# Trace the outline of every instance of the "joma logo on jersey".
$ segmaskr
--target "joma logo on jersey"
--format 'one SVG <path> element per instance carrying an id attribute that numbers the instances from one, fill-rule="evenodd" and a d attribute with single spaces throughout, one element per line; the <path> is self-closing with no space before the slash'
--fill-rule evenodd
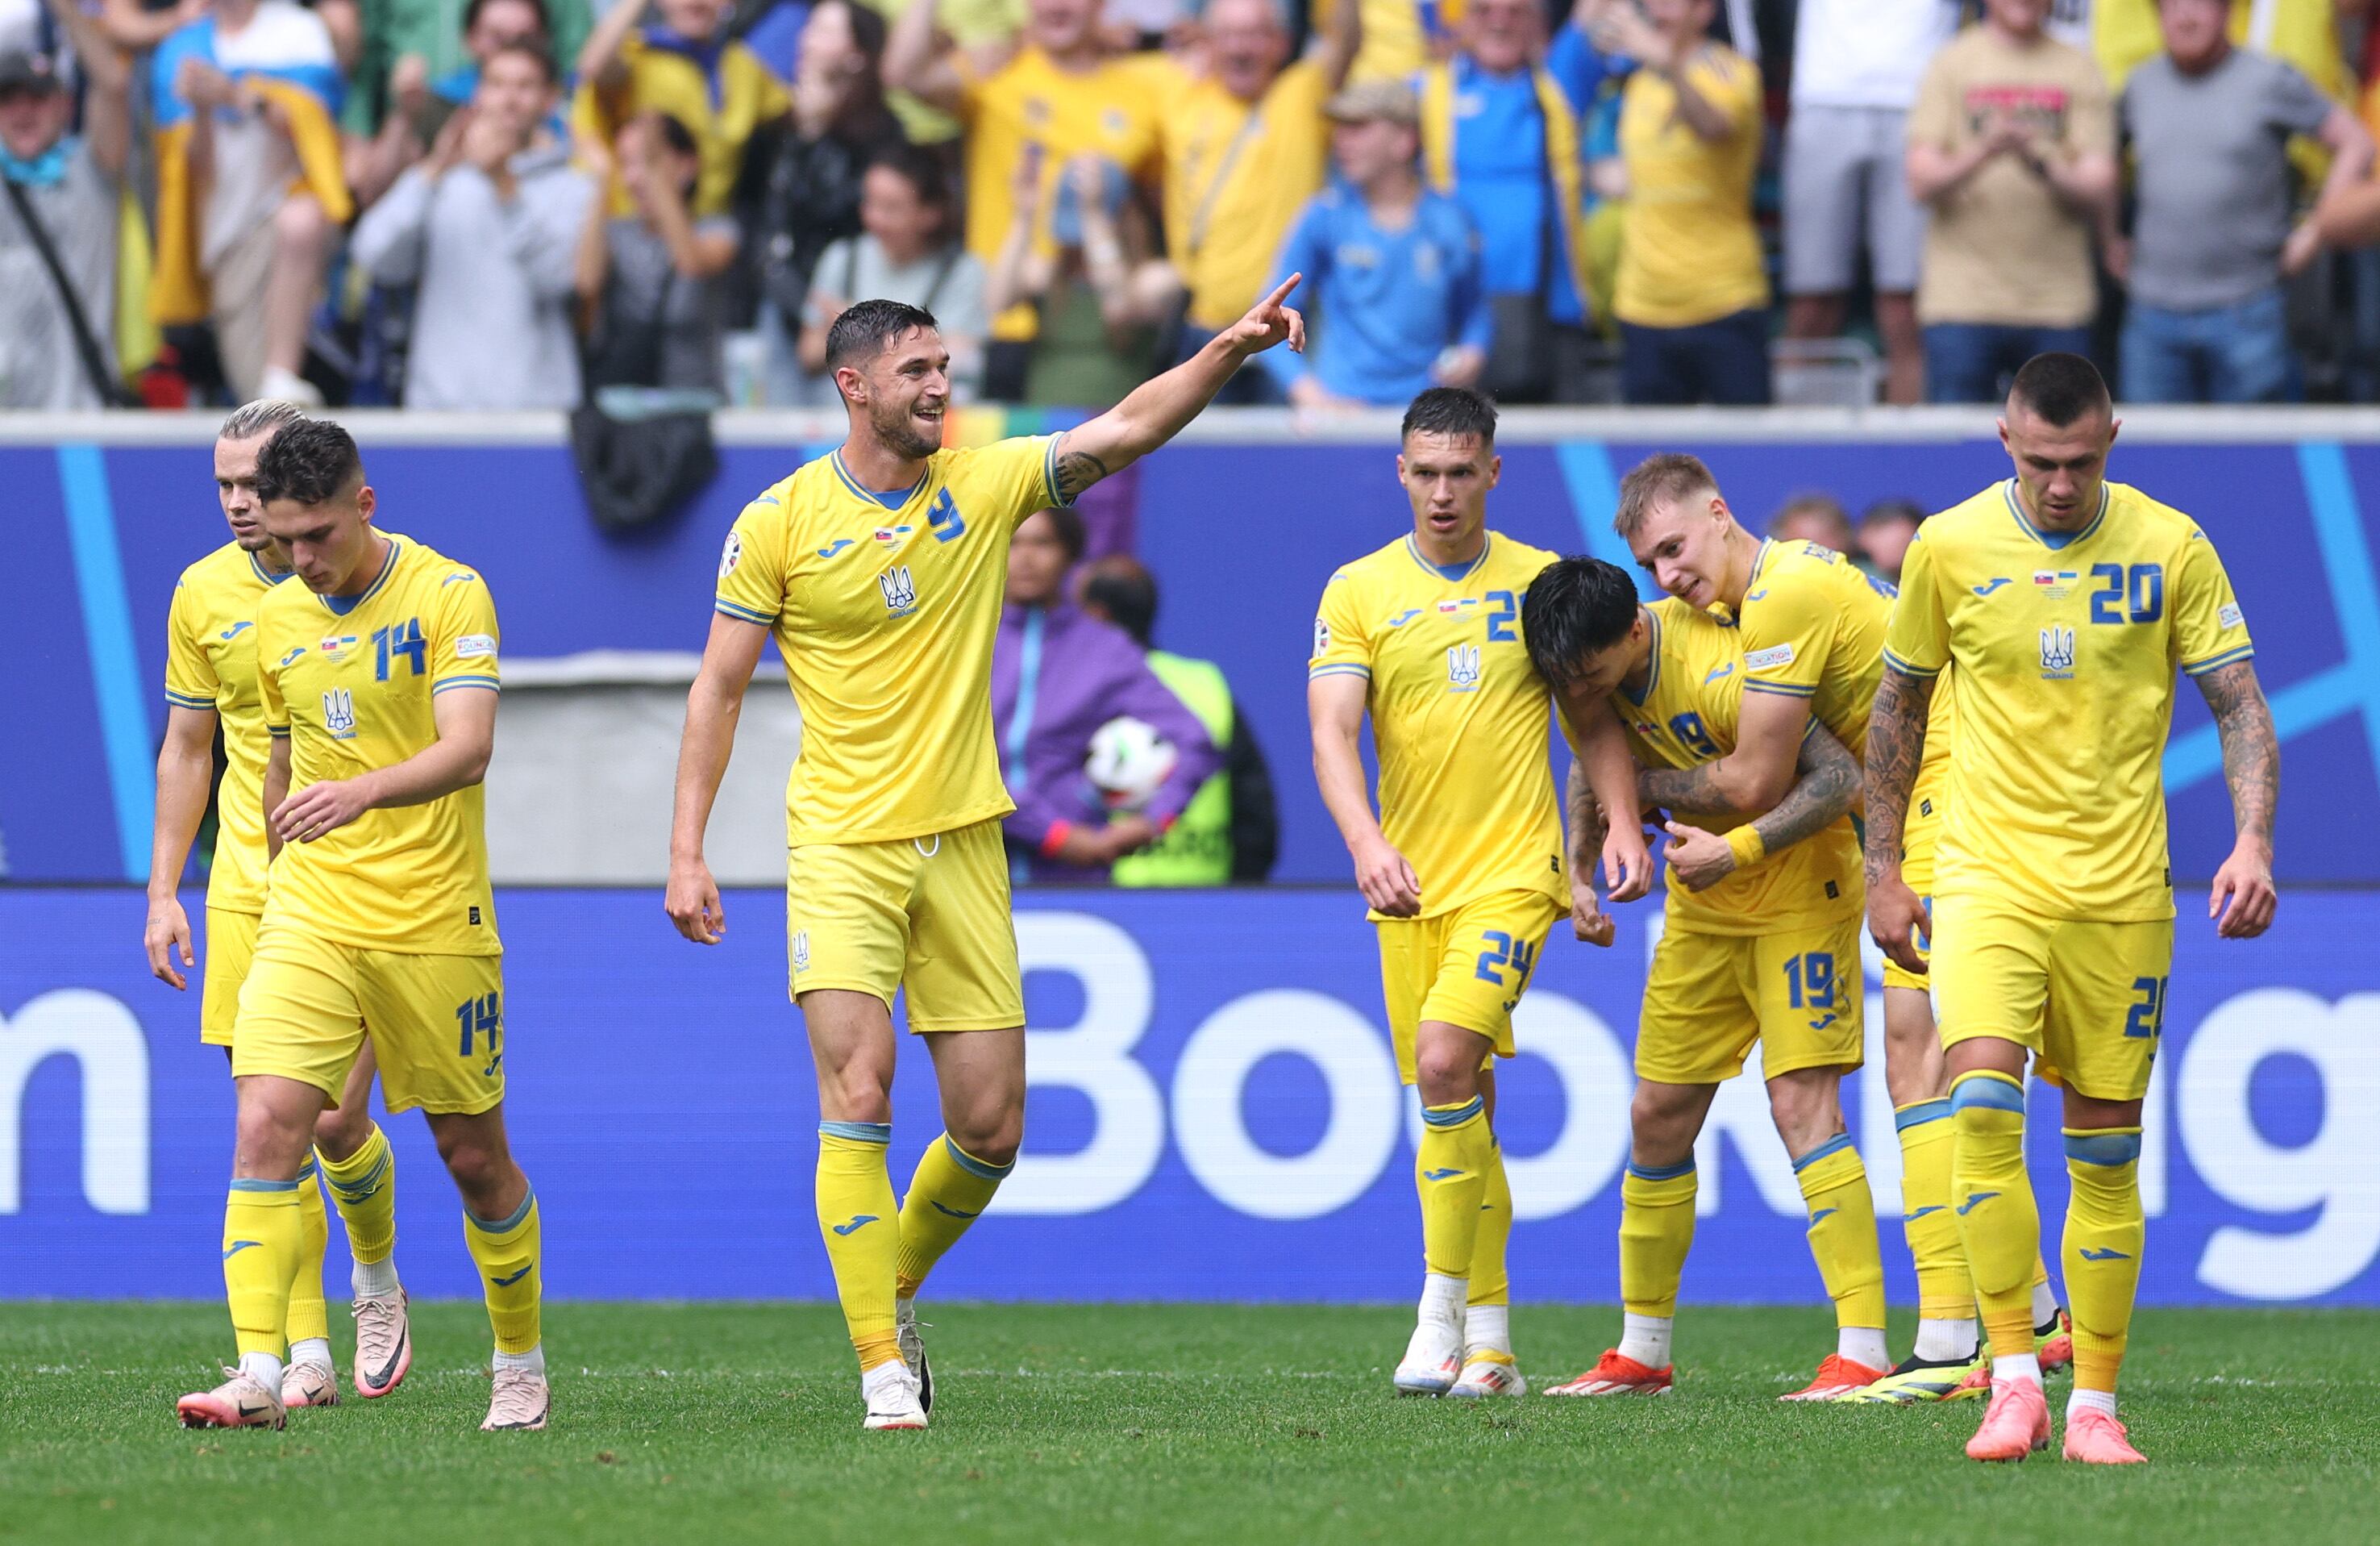
<path id="1" fill-rule="evenodd" d="M 322 696 L 324 724 L 334 738 L 343 740 L 355 738 L 356 731 L 356 716 L 350 690 L 345 688 L 335 688 L 323 692 Z"/>
<path id="2" fill-rule="evenodd" d="M 890 568 L 880 575 L 879 581 L 889 614 L 895 617 L 904 616 L 915 610 L 917 599 L 911 568 L 905 565 Z"/>
<path id="3" fill-rule="evenodd" d="M 1450 646 L 1447 651 L 1447 663 L 1449 676 L 1449 690 L 1458 692 L 1475 691 L 1479 682 L 1481 664 L 1481 647 L 1475 643 Z"/>
<path id="4" fill-rule="evenodd" d="M 2056 680 L 2072 679 L 2076 656 L 2076 632 L 2071 627 L 2054 626 L 2039 631 L 2041 674 L 2044 679 Z"/>

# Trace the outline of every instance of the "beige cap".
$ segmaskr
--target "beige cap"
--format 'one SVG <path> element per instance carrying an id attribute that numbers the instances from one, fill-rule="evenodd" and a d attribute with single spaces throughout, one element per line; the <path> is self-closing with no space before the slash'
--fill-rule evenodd
<path id="1" fill-rule="evenodd" d="M 1376 79 L 1346 87 L 1330 99 L 1325 107 L 1326 116 L 1337 123 L 1354 123 L 1385 120 L 1411 128 L 1418 128 L 1419 105 L 1411 85 L 1400 80 Z"/>

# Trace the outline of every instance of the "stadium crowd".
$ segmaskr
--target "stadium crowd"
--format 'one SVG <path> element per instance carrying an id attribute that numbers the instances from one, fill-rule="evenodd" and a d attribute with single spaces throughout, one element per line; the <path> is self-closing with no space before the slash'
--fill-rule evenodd
<path id="1" fill-rule="evenodd" d="M 1479 385 L 1505 402 L 1758 403 L 1876 383 L 1889 401 L 1983 401 L 2032 352 L 2079 347 L 2100 358 L 2131 400 L 2380 399 L 2380 31 L 2372 0 L 0 0 L 0 403 L 18 409 L 236 402 L 257 396 L 482 411 L 570 407 L 601 387 L 646 387 L 698 403 L 832 404 L 823 336 L 843 307 L 868 296 L 923 303 L 942 319 L 965 396 L 1096 409 L 1225 325 L 1281 274 L 1302 270 L 1316 347 L 1266 356 L 1232 384 L 1236 402 L 1400 404 L 1431 383 Z"/>

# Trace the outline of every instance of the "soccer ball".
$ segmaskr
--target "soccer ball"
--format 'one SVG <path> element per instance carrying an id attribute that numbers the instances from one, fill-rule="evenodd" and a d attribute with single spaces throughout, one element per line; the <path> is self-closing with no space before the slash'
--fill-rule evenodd
<path id="1" fill-rule="evenodd" d="M 1118 716 L 1100 726 L 1093 735 L 1085 768 L 1087 775 L 1111 810 L 1136 811 L 1144 808 L 1172 770 L 1177 757 L 1176 749 L 1148 723 L 1129 716 Z"/>

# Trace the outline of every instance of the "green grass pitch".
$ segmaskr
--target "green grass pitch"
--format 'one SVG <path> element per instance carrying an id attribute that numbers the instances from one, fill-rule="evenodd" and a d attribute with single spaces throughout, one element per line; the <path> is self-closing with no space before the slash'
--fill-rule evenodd
<path id="1" fill-rule="evenodd" d="M 468 1542 L 480 1546 L 578 1540 L 714 1546 L 741 1541 L 901 1543 L 1483 1541 L 1597 1540 L 1717 1546 L 1943 1540 L 2361 1544 L 2380 1539 L 2372 1490 L 2380 1470 L 2380 1312 L 2149 1310 L 2140 1318 L 2127 1376 L 2127 1416 L 2151 1466 L 2119 1474 L 2037 1458 L 2018 1467 L 1977 1467 L 1960 1455 L 1976 1405 L 1906 1410 L 1778 1405 L 1831 1339 L 1823 1310 L 1689 1308 L 1682 1325 L 1682 1389 L 1661 1401 L 1453 1403 L 1396 1398 L 1387 1385 L 1410 1311 L 1377 1307 L 930 1306 L 939 1403 L 929 1433 L 864 1434 L 851 1359 L 832 1306 L 771 1304 L 549 1306 L 545 1334 L 555 1378 L 555 1420 L 543 1434 L 483 1435 L 485 1321 L 477 1304 L 419 1304 L 413 1373 L 393 1398 L 294 1415 L 286 1432 L 187 1433 L 173 1426 L 172 1398 L 212 1382 L 228 1336 L 218 1304 L 0 1304 L 0 1541 Z M 1609 1309 L 1521 1307 L 1514 1319 L 1524 1370 L 1559 1380 L 1594 1358 L 1616 1328 Z"/>

